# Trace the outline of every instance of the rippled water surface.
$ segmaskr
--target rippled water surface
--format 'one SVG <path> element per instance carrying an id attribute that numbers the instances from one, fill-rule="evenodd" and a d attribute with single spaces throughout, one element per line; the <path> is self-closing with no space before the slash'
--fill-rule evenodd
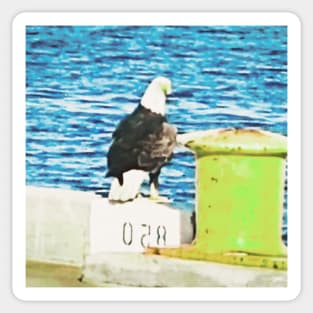
<path id="1" fill-rule="evenodd" d="M 27 184 L 32 185 L 99 191 L 108 190 L 111 178 L 105 178 L 106 169 L 106 154 L 111 141 L 111 135 L 119 120 L 136 107 L 148 83 L 157 75 L 169 76 L 173 84 L 173 95 L 168 99 L 167 114 L 169 121 L 177 126 L 180 133 L 223 127 L 257 127 L 286 135 L 287 129 L 287 27 L 281 27 L 139 27 L 109 26 L 101 27 L 28 27 L 26 34 L 27 50 L 27 92 L 26 99 L 27 135 L 26 150 Z M 183 149 L 178 149 L 171 163 L 163 169 L 160 179 L 161 193 L 171 198 L 176 206 L 192 210 L 194 206 L 194 159 L 192 154 Z"/>

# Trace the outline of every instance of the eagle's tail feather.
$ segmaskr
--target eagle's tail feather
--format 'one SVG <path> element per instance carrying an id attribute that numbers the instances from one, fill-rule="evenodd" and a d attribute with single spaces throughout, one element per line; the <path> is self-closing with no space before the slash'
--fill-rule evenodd
<path id="1" fill-rule="evenodd" d="M 141 170 L 131 170 L 124 173 L 123 176 L 123 183 L 121 186 L 118 179 L 114 178 L 112 182 L 109 194 L 109 200 L 126 202 L 127 201 L 135 199 L 139 193 L 140 187 L 144 180 L 148 177 L 147 173 Z"/>

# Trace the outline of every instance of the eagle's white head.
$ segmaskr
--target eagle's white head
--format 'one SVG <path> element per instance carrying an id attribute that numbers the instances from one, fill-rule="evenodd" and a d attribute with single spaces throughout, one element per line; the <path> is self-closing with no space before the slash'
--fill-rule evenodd
<path id="1" fill-rule="evenodd" d="M 160 115 L 165 115 L 165 111 L 166 95 L 169 95 L 172 91 L 171 85 L 171 81 L 168 78 L 160 76 L 160 77 L 155 78 L 149 85 L 146 90 L 141 100 L 141 105 L 155 113 L 162 114 Z"/>

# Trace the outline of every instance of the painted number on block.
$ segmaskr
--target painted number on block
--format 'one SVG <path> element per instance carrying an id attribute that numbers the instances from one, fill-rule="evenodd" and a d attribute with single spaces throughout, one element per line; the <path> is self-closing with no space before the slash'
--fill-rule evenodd
<path id="1" fill-rule="evenodd" d="M 143 248 L 147 248 L 150 244 L 151 227 L 152 226 L 145 224 L 143 224 L 141 225 L 144 231 L 144 232 L 141 237 L 140 241 L 141 245 Z"/>
<path id="2" fill-rule="evenodd" d="M 166 243 L 166 229 L 164 225 L 160 226 L 158 226 L 157 229 L 157 243 L 158 247 L 162 242 L 162 246 L 163 244 L 165 247 Z"/>
<path id="3" fill-rule="evenodd" d="M 151 225 L 147 224 L 141 224 L 139 230 L 140 234 L 139 239 L 140 237 L 140 245 L 144 248 L 146 248 L 150 246 L 152 239 L 154 243 L 155 241 L 157 246 L 166 246 L 166 241 L 167 231 L 165 226 L 161 225 L 157 226 L 155 230 L 153 232 Z M 125 222 L 123 225 L 122 234 L 122 239 L 124 244 L 128 246 L 131 246 L 134 242 L 133 243 L 134 233 L 134 228 L 133 224 L 129 222 Z"/>
<path id="4" fill-rule="evenodd" d="M 123 243 L 126 245 L 131 245 L 133 240 L 133 227 L 131 223 L 124 223 L 123 226 Z"/>

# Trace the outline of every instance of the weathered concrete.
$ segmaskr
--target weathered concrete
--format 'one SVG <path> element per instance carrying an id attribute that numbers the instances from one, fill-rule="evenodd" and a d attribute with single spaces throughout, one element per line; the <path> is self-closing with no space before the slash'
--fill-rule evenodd
<path id="1" fill-rule="evenodd" d="M 221 264 L 209 262 L 185 260 L 151 255 L 145 255 L 137 253 L 107 253 L 87 257 L 84 272 L 84 280 L 94 282 L 98 285 L 111 283 L 128 286 L 153 287 L 287 287 L 287 276 L 286 272 Z"/>
<path id="2" fill-rule="evenodd" d="M 45 263 L 33 261 L 28 261 L 26 268 L 26 286 L 29 287 L 100 287 L 93 282 L 88 282 L 80 280 L 81 274 L 81 267 L 73 265 L 53 263 Z M 122 286 L 114 284 L 109 283 L 107 284 L 102 284 L 101 287 L 122 287 Z"/>
<path id="3" fill-rule="evenodd" d="M 87 239 L 89 228 L 90 203 L 96 196 L 91 193 L 80 192 L 67 190 L 32 187 L 27 187 L 26 194 L 26 239 L 26 253 L 27 259 L 41 260 L 46 261 L 57 261 L 64 263 L 82 264 L 86 253 L 87 245 Z"/>

